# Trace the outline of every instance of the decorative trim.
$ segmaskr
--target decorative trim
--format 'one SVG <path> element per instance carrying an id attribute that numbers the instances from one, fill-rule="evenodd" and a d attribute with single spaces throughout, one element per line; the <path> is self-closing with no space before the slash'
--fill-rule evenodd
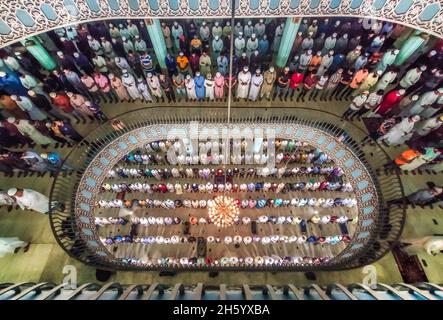
<path id="1" fill-rule="evenodd" d="M 59 27 L 91 21 L 104 19 L 149 18 L 181 19 L 198 18 L 229 18 L 231 14 L 230 4 L 232 0 L 219 0 L 215 3 L 210 0 L 198 0 L 199 8 L 190 8 L 190 0 L 176 0 L 178 7 L 172 8 L 169 1 L 147 1 L 133 0 L 139 5 L 136 10 L 130 8 L 128 0 L 3 0 L 0 4 L 1 17 L 0 24 L 0 47 L 6 46 L 33 35 L 48 31 Z M 235 12 L 238 18 L 301 16 L 313 17 L 326 16 L 342 16 L 371 18 L 399 23 L 418 29 L 441 38 L 443 34 L 443 0 L 436 1 L 426 0 L 417 1 L 395 0 L 381 1 L 371 0 L 260 0 L 257 8 L 251 8 L 252 1 L 246 0 L 235 0 L 239 2 Z"/>

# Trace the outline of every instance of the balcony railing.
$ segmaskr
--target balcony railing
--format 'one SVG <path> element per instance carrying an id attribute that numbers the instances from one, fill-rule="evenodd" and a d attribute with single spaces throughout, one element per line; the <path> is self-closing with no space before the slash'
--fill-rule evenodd
<path id="1" fill-rule="evenodd" d="M 352 242 L 341 254 L 325 264 L 304 266 L 283 266 L 276 268 L 281 271 L 314 270 L 334 270 L 356 268 L 373 262 L 385 255 L 398 240 L 404 225 L 405 207 L 388 208 L 387 201 L 404 197 L 402 184 L 398 174 L 377 176 L 374 171 L 392 162 L 385 151 L 373 140 L 370 145 L 362 140 L 369 141 L 366 132 L 354 124 L 344 121 L 333 113 L 306 108 L 278 108 L 280 115 L 275 115 L 273 107 L 268 109 L 249 107 L 251 108 L 232 108 L 230 123 L 240 123 L 295 124 L 308 126 L 326 133 L 340 141 L 363 163 L 375 189 L 378 206 L 376 210 L 374 225 L 365 241 L 358 240 L 358 227 Z M 197 120 L 201 123 L 225 123 L 227 119 L 227 108 L 207 107 L 178 108 L 158 107 L 144 108 L 122 114 L 101 125 L 89 134 L 82 142 L 75 146 L 65 160 L 65 164 L 74 169 L 74 174 L 66 176 L 61 171 L 56 175 L 51 191 L 50 199 L 66 204 L 63 213 L 57 209 L 50 211 L 50 220 L 52 229 L 58 242 L 69 255 L 89 265 L 106 270 L 147 270 L 147 268 L 133 265 L 128 265 L 113 257 L 100 243 L 98 236 L 94 232 L 94 239 L 107 254 L 98 255 L 85 240 L 82 234 L 81 222 L 76 214 L 76 196 L 79 184 L 90 163 L 103 148 L 126 133 L 136 129 L 158 124 L 182 124 Z M 193 270 L 245 270 L 245 267 L 205 267 Z M 251 271 L 276 270 L 275 267 L 259 266 L 247 267 Z M 165 270 L 164 266 L 150 266 L 148 270 Z M 191 270 L 189 267 L 170 267 L 171 270 Z M 115 121 L 124 125 L 120 130 L 115 130 Z M 354 242 L 362 243 L 358 249 L 352 249 Z"/>

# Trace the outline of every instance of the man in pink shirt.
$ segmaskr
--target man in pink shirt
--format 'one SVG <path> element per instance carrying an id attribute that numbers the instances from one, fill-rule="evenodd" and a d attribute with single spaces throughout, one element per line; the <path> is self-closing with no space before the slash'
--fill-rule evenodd
<path id="1" fill-rule="evenodd" d="M 71 92 L 67 92 L 67 96 L 69 97 L 72 107 L 83 115 L 84 115 L 88 116 L 91 120 L 95 119 L 93 114 L 85 104 L 87 100 L 85 97 L 80 94 L 76 94 Z"/>
<path id="2" fill-rule="evenodd" d="M 111 101 L 110 101 L 111 103 L 114 98 L 115 102 L 119 102 L 117 95 L 115 94 L 111 88 L 108 78 L 104 75 L 98 70 L 96 70 L 93 77 L 95 82 L 98 86 L 101 91 L 109 97 Z"/>
<path id="3" fill-rule="evenodd" d="M 81 78 L 82 83 L 85 85 L 88 91 L 93 98 L 94 102 L 99 102 L 100 98 L 104 101 L 102 102 L 107 102 L 107 100 L 106 96 L 99 88 L 97 84 L 94 79 L 90 76 L 86 74 L 84 74 Z"/>

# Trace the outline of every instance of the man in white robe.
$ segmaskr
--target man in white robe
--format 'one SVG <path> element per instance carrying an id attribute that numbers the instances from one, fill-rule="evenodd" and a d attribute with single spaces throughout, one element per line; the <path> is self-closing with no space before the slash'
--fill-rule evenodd
<path id="1" fill-rule="evenodd" d="M 251 80 L 251 74 L 248 70 L 250 69 L 246 66 L 242 69 L 244 70 L 238 74 L 238 78 L 237 97 L 238 99 L 242 98 L 243 99 L 247 99 L 248 95 L 249 88 Z"/>
<path id="2" fill-rule="evenodd" d="M 176 50 L 179 51 L 180 49 L 179 41 L 181 36 L 184 34 L 182 26 L 175 21 L 173 23 L 173 28 L 172 26 L 171 31 L 172 37 L 174 41 L 174 45 Z"/>
<path id="3" fill-rule="evenodd" d="M 316 74 L 319 77 L 323 76 L 331 65 L 332 65 L 333 60 L 334 52 L 333 50 L 330 50 L 327 55 L 324 55 L 321 61 L 320 65 Z"/>
<path id="4" fill-rule="evenodd" d="M 34 104 L 27 96 L 20 96 L 12 95 L 10 99 L 14 100 L 21 110 L 22 110 L 28 113 L 31 119 L 34 120 L 41 121 L 47 119 L 47 114 L 42 111 L 37 107 Z"/>
<path id="5" fill-rule="evenodd" d="M 139 54 L 141 54 L 145 52 L 147 52 L 147 46 L 146 42 L 137 35 L 135 36 L 134 47 L 135 51 Z"/>
<path id="6" fill-rule="evenodd" d="M 392 70 L 390 70 L 383 75 L 377 83 L 374 91 L 383 90 L 385 90 L 388 86 L 389 84 L 393 83 L 397 76 L 397 72 L 395 72 Z"/>
<path id="7" fill-rule="evenodd" d="M 186 91 L 188 99 L 193 100 L 197 100 L 197 98 L 195 90 L 195 83 L 193 78 L 189 75 L 187 75 L 185 81 Z"/>
<path id="8" fill-rule="evenodd" d="M 127 39 L 126 37 L 122 37 L 123 45 L 124 50 L 127 55 L 129 51 L 135 51 L 134 45 L 131 40 Z"/>
<path id="9" fill-rule="evenodd" d="M 101 37 L 101 45 L 103 49 L 104 53 L 105 56 L 110 58 L 114 58 L 115 56 L 114 50 L 112 45 L 105 37 Z"/>
<path id="10" fill-rule="evenodd" d="M 209 73 L 208 73 L 204 84 L 205 88 L 205 97 L 210 100 L 214 100 L 214 80 L 212 79 L 212 75 Z"/>
<path id="11" fill-rule="evenodd" d="M 250 89 L 249 94 L 249 100 L 256 101 L 258 97 L 261 87 L 262 84 L 264 80 L 263 76 L 261 73 L 260 69 L 257 69 L 255 74 L 252 76 Z"/>
<path id="12" fill-rule="evenodd" d="M 22 120 L 16 119 L 13 117 L 11 117 L 7 119 L 8 122 L 16 126 L 20 133 L 28 137 L 32 140 L 37 144 L 42 145 L 47 145 L 56 142 L 51 138 L 49 137 L 44 135 L 39 131 L 27 120 Z"/>
<path id="13" fill-rule="evenodd" d="M 421 114 L 426 108 L 426 107 L 430 106 L 436 102 L 439 98 L 439 97 L 443 95 L 443 88 L 440 88 L 440 89 L 429 91 L 421 95 L 420 97 L 415 103 L 409 111 L 409 115 L 421 115 Z"/>
<path id="14" fill-rule="evenodd" d="M 383 141 L 391 146 L 395 146 L 405 142 L 412 136 L 412 131 L 414 127 L 416 122 L 420 121 L 420 116 L 416 115 L 414 116 L 405 118 L 400 122 L 394 126 L 384 135 L 377 139 L 378 142 Z"/>
<path id="15" fill-rule="evenodd" d="M 12 188 L 8 190 L 8 195 L 15 198 L 16 202 L 22 210 L 31 210 L 39 212 L 45 214 L 49 212 L 49 198 L 42 194 L 38 192 L 31 189 L 22 189 Z"/>
<path id="16" fill-rule="evenodd" d="M 243 34 L 241 31 L 236 39 L 235 37 L 234 45 L 235 49 L 235 54 L 239 57 L 241 56 L 245 47 L 246 43 L 245 39 L 243 38 Z"/>
<path id="17" fill-rule="evenodd" d="M 99 55 L 103 55 L 104 53 L 102 48 L 99 42 L 100 41 L 98 41 L 90 35 L 87 36 L 89 46 L 95 54 Z"/>
<path id="18" fill-rule="evenodd" d="M 148 73 L 147 76 L 147 83 L 151 91 L 152 95 L 160 99 L 162 98 L 162 91 L 161 86 L 159 80 L 159 78 L 155 75 L 151 73 Z"/>
<path id="19" fill-rule="evenodd" d="M 145 101 L 152 102 L 153 100 L 151 95 L 149 92 L 147 84 L 143 81 L 143 78 L 139 78 L 137 82 L 137 87 L 142 96 Z"/>
<path id="20" fill-rule="evenodd" d="M 142 99 L 142 97 L 137 87 L 137 84 L 135 79 L 133 75 L 128 72 L 129 71 L 125 69 L 121 71 L 123 72 L 122 79 L 121 79 L 123 85 L 126 89 L 131 98 L 131 99 L 135 100 L 138 99 Z"/>
<path id="21" fill-rule="evenodd" d="M 29 90 L 31 90 L 39 94 L 41 94 L 49 98 L 48 94 L 43 90 L 43 84 L 37 79 L 33 76 L 29 74 L 22 74 L 24 75 L 20 76 L 20 80 L 23 86 Z"/>
<path id="22" fill-rule="evenodd" d="M 254 32 L 248 40 L 246 45 L 247 55 L 249 59 L 250 57 L 254 51 L 258 49 L 258 40 Z"/>
<path id="23" fill-rule="evenodd" d="M 427 67 L 423 65 L 423 66 L 411 69 L 404 75 L 399 84 L 402 89 L 407 89 L 416 84 L 419 80 L 423 72 L 426 71 Z"/>

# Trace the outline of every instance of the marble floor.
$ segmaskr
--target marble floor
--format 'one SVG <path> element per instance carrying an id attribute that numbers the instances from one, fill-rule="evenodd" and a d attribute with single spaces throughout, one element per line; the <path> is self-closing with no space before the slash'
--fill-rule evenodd
<path id="1" fill-rule="evenodd" d="M 63 270 L 66 265 L 73 265 L 77 271 L 77 278 L 79 283 L 96 281 L 94 268 L 85 265 L 69 257 L 58 245 L 52 233 L 48 216 L 36 213 L 16 210 L 9 211 L 5 208 L 0 208 L 0 237 L 17 237 L 31 244 L 27 252 L 20 251 L 15 254 L 9 254 L 0 259 L 0 283 L 9 283 L 27 281 L 41 282 L 45 281 L 61 282 L 65 276 Z M 300 285 L 310 283 L 303 273 L 297 272 L 281 273 L 259 272 L 220 272 L 218 277 L 210 278 L 207 272 L 182 272 L 173 277 L 159 277 L 158 272 L 119 272 L 115 273 L 109 281 L 115 281 L 126 284 L 159 282 L 164 283 L 182 283 L 189 284 L 203 282 L 210 284 L 242 284 L 261 283 L 276 284 L 295 283 Z M 434 208 L 408 207 L 406 221 L 402 239 L 408 239 L 442 233 L 443 211 L 441 207 L 435 205 Z M 348 102 L 304 102 L 306 103 L 260 101 L 253 103 L 253 107 L 262 108 L 274 115 L 284 115 L 286 108 L 297 111 L 297 108 L 304 107 L 326 111 L 341 115 L 347 107 Z M 24 187 L 33 189 L 48 195 L 51 187 L 52 178 L 47 174 L 42 177 L 36 175 L 20 176 L 12 177 L 0 176 L 0 188 L 4 190 L 10 187 Z M 345 283 L 362 282 L 365 275 L 363 268 L 350 270 L 329 272 L 316 272 L 317 279 L 316 283 L 325 284 L 336 282 Z M 374 264 L 377 272 L 377 281 L 387 283 L 403 282 L 402 278 L 393 256 L 390 252 Z M 430 282 L 443 283 L 443 255 L 431 256 L 420 250 L 417 255 Z M 424 172 L 416 175 L 410 174 L 401 176 L 406 195 L 424 186 L 430 181 L 441 184 L 442 173 L 436 174 Z M 103 109 L 110 118 L 123 112 L 154 105 L 138 103 L 103 104 Z M 191 105 L 205 107 L 205 103 L 182 103 L 175 105 L 159 102 L 158 107 L 180 108 Z M 79 124 L 75 126 L 81 134 L 85 135 L 100 123 L 96 122 L 91 124 Z M 385 149 L 392 156 L 399 155 L 402 147 Z M 235 102 L 232 107 L 250 108 L 252 104 L 243 102 Z M 62 155 L 66 155 L 70 150 L 69 146 L 54 149 Z M 354 124 L 364 129 L 363 123 L 355 121 Z M 220 107 L 225 107 L 225 102 L 213 103 Z M 255 109 L 245 109 L 253 115 Z M 307 111 L 300 110 L 300 114 Z M 329 120 L 326 116 L 323 120 Z"/>

